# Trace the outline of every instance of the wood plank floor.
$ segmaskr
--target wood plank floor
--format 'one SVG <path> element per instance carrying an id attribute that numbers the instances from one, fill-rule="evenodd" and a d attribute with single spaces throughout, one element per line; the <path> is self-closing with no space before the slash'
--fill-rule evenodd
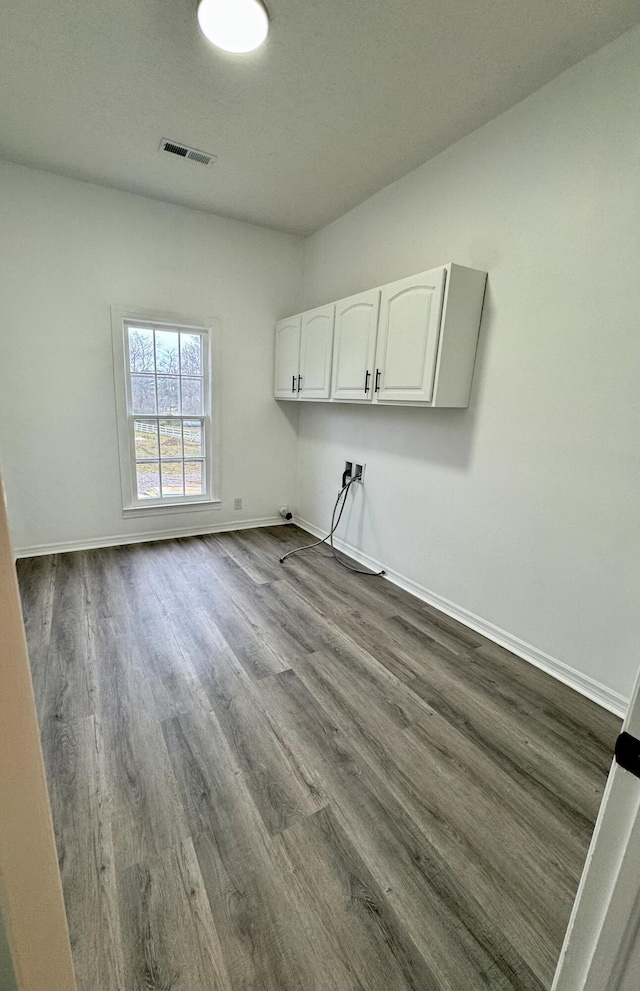
<path id="1" fill-rule="evenodd" d="M 558 682 L 380 578 L 358 577 L 339 567 L 324 548 L 279 564 L 278 555 L 307 541 L 308 534 L 289 526 L 21 560 L 18 570 L 79 991 L 463 991 L 549 988 L 609 767 L 620 721 Z"/>

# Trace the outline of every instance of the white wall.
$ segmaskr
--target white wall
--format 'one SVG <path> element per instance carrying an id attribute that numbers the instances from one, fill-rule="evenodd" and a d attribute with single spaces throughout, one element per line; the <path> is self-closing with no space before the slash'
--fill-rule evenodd
<path id="1" fill-rule="evenodd" d="M 299 239 L 121 192 L 0 163 L 0 461 L 5 479 L 14 546 L 18 551 L 57 543 L 74 544 L 142 532 L 211 527 L 240 520 L 274 517 L 280 504 L 292 499 L 297 412 L 272 402 L 273 325 L 276 318 L 300 308 L 302 288 L 302 243 Z M 221 319 L 222 509 L 128 520 L 122 519 L 111 351 L 110 303 L 205 316 L 217 316 Z M 243 511 L 232 510 L 235 496 L 243 497 Z"/>
<path id="2" fill-rule="evenodd" d="M 343 532 L 348 542 L 412 580 L 611 689 L 628 697 L 640 657 L 638 522 L 639 279 L 640 185 L 637 151 L 640 118 L 640 30 L 635 29 L 559 77 L 542 90 L 306 241 L 306 308 L 449 261 L 488 270 L 489 278 L 471 408 L 467 411 L 301 406 L 297 510 L 301 518 L 326 528 L 346 457 L 367 461 L 366 487 Z"/>

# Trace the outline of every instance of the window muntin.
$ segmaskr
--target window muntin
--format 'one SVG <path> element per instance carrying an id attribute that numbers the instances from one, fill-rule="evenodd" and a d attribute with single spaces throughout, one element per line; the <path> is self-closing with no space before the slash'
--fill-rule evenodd
<path id="1" fill-rule="evenodd" d="M 211 385 L 208 356 L 208 334 L 207 329 L 124 319 L 123 323 L 128 437 L 131 457 L 132 507 L 143 507 L 185 504 L 211 500 L 211 468 L 208 448 L 211 431 Z"/>

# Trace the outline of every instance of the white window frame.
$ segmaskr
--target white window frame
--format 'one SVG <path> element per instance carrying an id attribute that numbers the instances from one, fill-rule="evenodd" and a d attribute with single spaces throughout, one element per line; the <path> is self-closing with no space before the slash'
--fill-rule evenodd
<path id="1" fill-rule="evenodd" d="M 145 310 L 133 307 L 111 306 L 111 314 L 116 412 L 120 465 L 123 516 L 151 516 L 220 508 L 220 454 L 218 401 L 219 397 L 218 373 L 219 367 L 219 321 L 215 319 L 190 318 L 182 314 Z M 204 407 L 202 415 L 188 415 L 133 414 L 131 399 L 127 328 L 129 324 L 151 328 L 184 331 L 199 334 L 203 340 Z M 134 431 L 133 419 L 152 419 L 157 417 L 164 419 L 199 419 L 203 421 L 205 470 L 205 493 L 201 495 L 181 496 L 171 498 L 143 499 L 138 498 Z"/>

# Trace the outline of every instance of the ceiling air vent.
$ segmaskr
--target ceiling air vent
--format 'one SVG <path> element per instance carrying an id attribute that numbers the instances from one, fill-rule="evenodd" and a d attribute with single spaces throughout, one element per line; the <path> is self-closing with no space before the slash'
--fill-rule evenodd
<path id="1" fill-rule="evenodd" d="M 171 140 L 163 138 L 160 144 L 160 150 L 182 158 L 190 160 L 206 166 L 216 161 L 216 156 L 212 154 L 201 151 Z"/>

